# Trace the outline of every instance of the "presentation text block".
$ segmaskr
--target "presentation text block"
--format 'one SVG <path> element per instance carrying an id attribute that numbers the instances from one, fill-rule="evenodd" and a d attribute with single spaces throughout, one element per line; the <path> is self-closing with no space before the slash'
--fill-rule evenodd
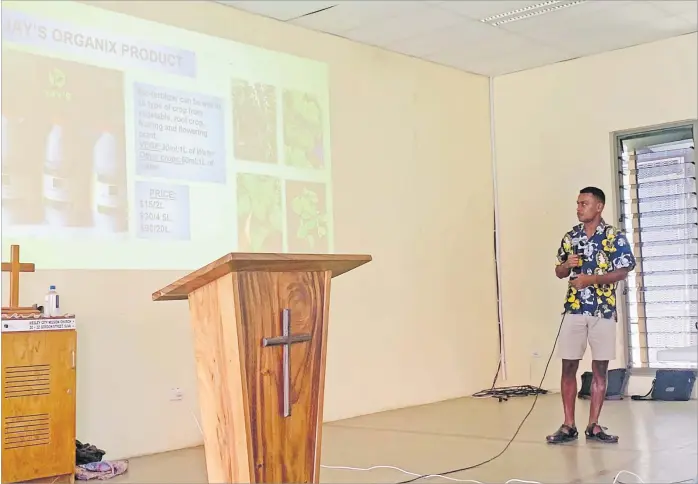
<path id="1" fill-rule="evenodd" d="M 136 185 L 137 237 L 142 239 L 165 240 L 190 240 L 190 210 L 189 187 L 185 185 L 175 185 L 138 181 Z"/>
<path id="2" fill-rule="evenodd" d="M 226 183 L 226 175 L 223 100 L 216 97 L 139 83 L 134 83 L 135 114 L 136 170 L 137 175 L 199 182 Z"/>

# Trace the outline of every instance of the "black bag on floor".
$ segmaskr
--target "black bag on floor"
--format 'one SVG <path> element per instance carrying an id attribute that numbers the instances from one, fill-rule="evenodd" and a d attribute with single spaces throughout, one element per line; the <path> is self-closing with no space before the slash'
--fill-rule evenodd
<path id="1" fill-rule="evenodd" d="M 627 386 L 629 374 L 627 368 L 618 368 L 607 371 L 607 387 L 605 400 L 623 400 Z M 581 387 L 577 396 L 581 399 L 587 399 L 591 398 L 591 388 L 593 376 L 593 372 L 584 372 L 581 377 Z"/>
<path id="2" fill-rule="evenodd" d="M 76 465 L 82 465 L 101 461 L 106 452 L 88 443 L 84 444 L 77 440 L 76 441 Z"/>
<path id="3" fill-rule="evenodd" d="M 686 401 L 690 400 L 696 378 L 696 372 L 692 370 L 661 369 L 656 371 L 655 379 L 654 379 L 650 390 L 645 396 L 635 395 L 631 396 L 632 400 L 679 401 Z"/>

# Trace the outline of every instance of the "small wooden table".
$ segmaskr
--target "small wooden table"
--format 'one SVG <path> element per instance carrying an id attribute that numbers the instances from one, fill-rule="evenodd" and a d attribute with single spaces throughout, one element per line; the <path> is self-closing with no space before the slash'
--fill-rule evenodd
<path id="1" fill-rule="evenodd" d="M 74 482 L 76 423 L 76 340 L 75 315 L 48 318 L 38 315 L 16 314 L 2 314 L 2 443 L 2 484 L 32 481 L 57 483 Z"/>
<path id="2" fill-rule="evenodd" d="M 61 483 L 74 482 L 75 465 L 76 409 L 76 335 L 75 314 L 57 317 L 43 317 L 37 307 L 19 307 L 19 273 L 35 271 L 34 263 L 20 263 L 19 245 L 11 245 L 11 262 L 2 262 L 2 272 L 10 272 L 10 303 L 2 309 L 2 483 L 33 482 Z"/>

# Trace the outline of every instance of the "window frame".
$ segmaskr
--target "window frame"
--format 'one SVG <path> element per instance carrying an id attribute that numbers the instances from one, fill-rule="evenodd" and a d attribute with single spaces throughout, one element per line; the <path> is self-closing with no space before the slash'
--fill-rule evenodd
<path id="1" fill-rule="evenodd" d="M 684 119 L 684 120 L 653 125 L 649 125 L 623 130 L 614 131 L 610 133 L 610 139 L 612 159 L 610 164 L 611 170 L 613 205 L 613 219 L 617 226 L 622 226 L 621 216 L 622 212 L 621 193 L 621 185 L 618 180 L 621 167 L 621 158 L 622 152 L 621 139 L 627 137 L 664 129 L 681 128 L 691 128 L 693 133 L 694 149 L 698 135 L 698 119 Z M 654 375 L 659 368 L 650 366 L 643 368 L 632 367 L 631 329 L 627 313 L 626 285 L 624 281 L 618 288 L 617 298 L 618 322 L 622 324 L 621 342 L 623 349 L 624 365 L 633 375 Z M 675 369 L 684 369 L 695 372 L 696 368 L 671 368 Z"/>

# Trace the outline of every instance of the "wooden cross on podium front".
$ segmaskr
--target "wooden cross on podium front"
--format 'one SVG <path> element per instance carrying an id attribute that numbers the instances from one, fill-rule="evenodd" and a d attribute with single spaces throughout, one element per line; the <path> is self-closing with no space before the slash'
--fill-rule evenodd
<path id="1" fill-rule="evenodd" d="M 35 265 L 32 263 L 20 263 L 19 245 L 11 245 L 11 255 L 10 262 L 2 262 L 2 272 L 10 272 L 10 282 L 9 286 L 10 298 L 9 307 L 2 307 L 2 313 L 21 313 L 26 314 L 40 312 L 34 307 L 19 307 L 19 274 L 23 272 L 35 272 Z"/>
<path id="2" fill-rule="evenodd" d="M 284 309 L 282 319 L 282 336 L 278 337 L 264 338 L 262 342 L 263 347 L 279 346 L 283 344 L 283 361 L 282 365 L 283 371 L 283 417 L 291 417 L 291 374 L 290 345 L 297 343 L 311 341 L 311 334 L 299 334 L 295 335 L 291 334 L 290 315 L 290 309 Z"/>

